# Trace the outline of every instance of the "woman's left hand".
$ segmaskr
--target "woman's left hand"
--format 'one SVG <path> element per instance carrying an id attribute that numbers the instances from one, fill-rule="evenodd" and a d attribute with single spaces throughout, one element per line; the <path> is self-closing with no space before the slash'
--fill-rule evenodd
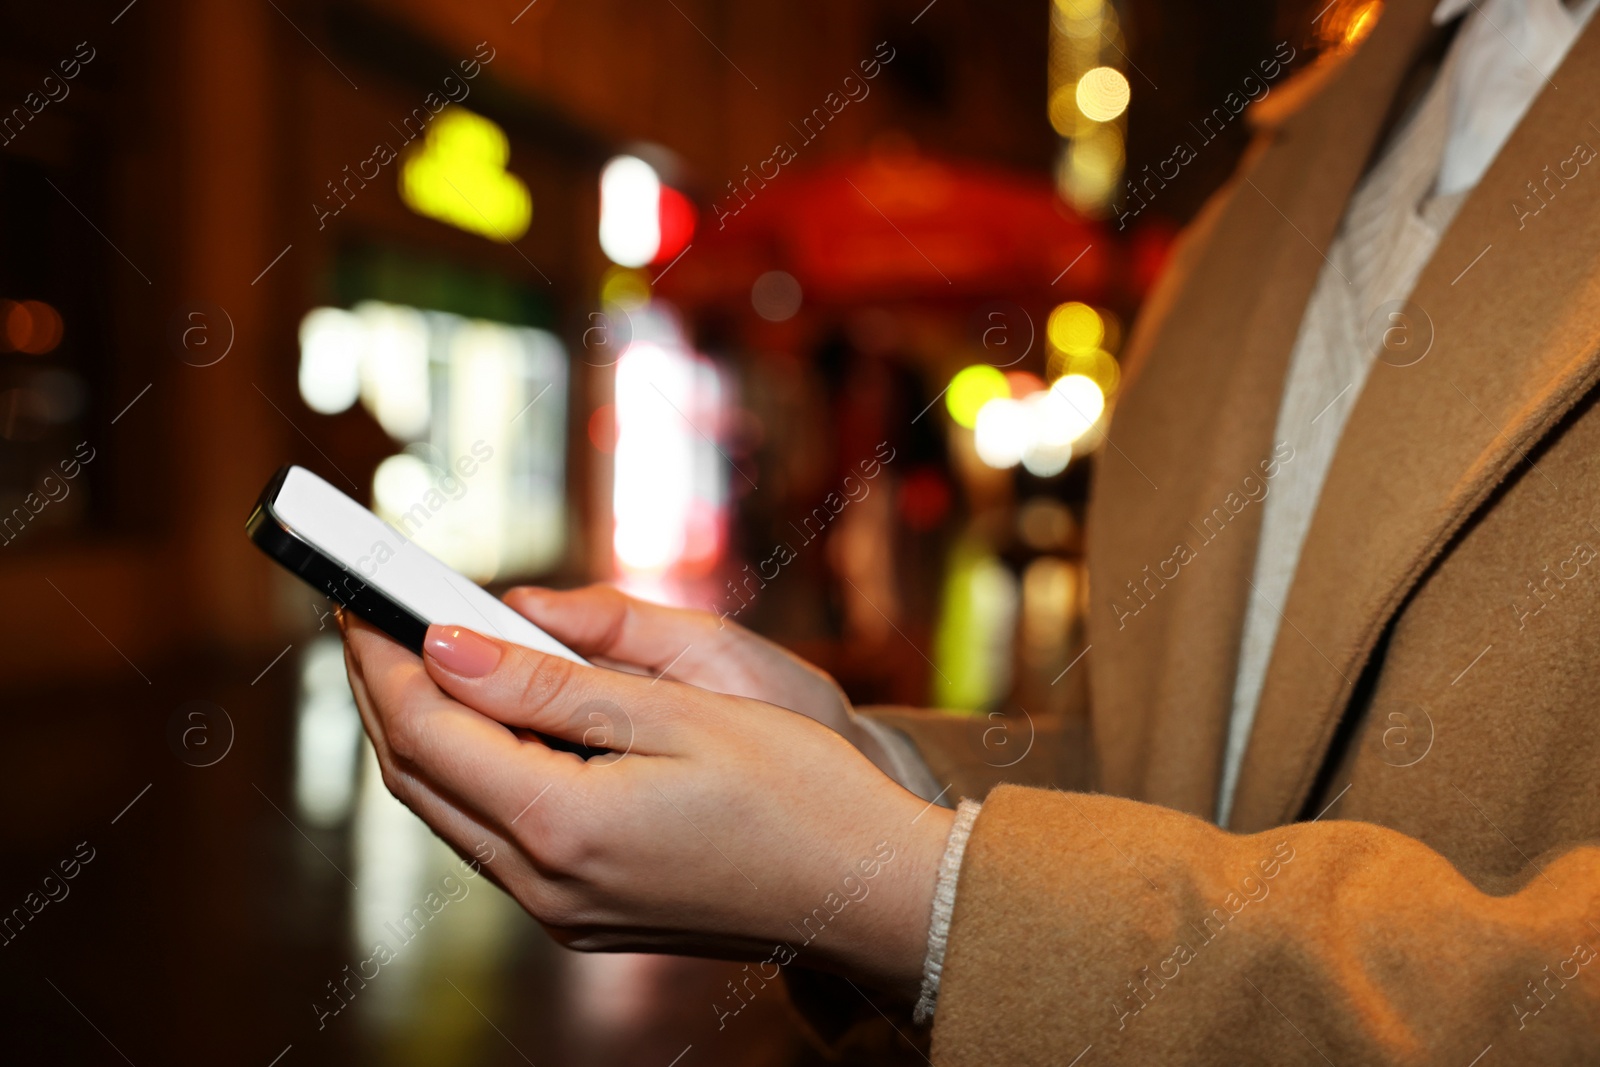
<path id="1" fill-rule="evenodd" d="M 770 958 L 784 942 L 806 963 L 913 996 L 920 980 L 936 872 L 954 814 L 919 799 L 890 780 L 844 738 L 804 716 L 760 701 L 563 660 L 454 627 L 431 627 L 421 660 L 359 619 L 346 617 L 346 657 L 352 687 L 389 789 L 462 854 L 486 858 L 485 871 L 564 944 L 582 950 L 655 951 L 734 958 Z M 539 742 L 532 732 L 616 750 L 588 761 Z"/>

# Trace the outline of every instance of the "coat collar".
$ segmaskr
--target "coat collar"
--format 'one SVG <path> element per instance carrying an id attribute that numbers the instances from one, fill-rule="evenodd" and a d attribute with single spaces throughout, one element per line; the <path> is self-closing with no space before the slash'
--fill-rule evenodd
<path id="1" fill-rule="evenodd" d="M 1305 805 L 1342 713 L 1381 635 L 1429 568 L 1495 489 L 1509 478 L 1533 479 L 1536 490 L 1558 495 L 1563 491 L 1540 472 L 1528 453 L 1600 378 L 1600 303 L 1593 294 L 1600 275 L 1592 250 L 1600 222 L 1600 127 L 1600 30 L 1588 27 L 1447 229 L 1404 311 L 1418 337 L 1431 334 L 1431 347 L 1419 362 L 1380 359 L 1363 387 L 1332 463 L 1283 612 L 1288 621 L 1276 640 L 1235 801 L 1232 825 L 1246 831 L 1292 819 Z M 1531 189 L 1549 173 L 1557 174 L 1540 200 Z"/>

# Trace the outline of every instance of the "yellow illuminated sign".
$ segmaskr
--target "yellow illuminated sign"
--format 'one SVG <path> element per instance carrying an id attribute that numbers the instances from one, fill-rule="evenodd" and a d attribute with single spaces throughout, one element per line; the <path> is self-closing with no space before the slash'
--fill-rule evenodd
<path id="1" fill-rule="evenodd" d="M 429 126 L 424 143 L 404 160 L 400 172 L 400 194 L 406 205 L 419 214 L 502 243 L 511 243 L 525 234 L 531 222 L 532 199 L 523 180 L 505 170 L 510 152 L 507 136 L 494 122 L 460 107 L 449 107 Z"/>

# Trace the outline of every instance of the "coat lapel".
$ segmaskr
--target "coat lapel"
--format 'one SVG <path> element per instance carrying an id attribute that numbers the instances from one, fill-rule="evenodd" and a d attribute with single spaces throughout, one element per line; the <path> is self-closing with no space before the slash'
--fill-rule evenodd
<path id="1" fill-rule="evenodd" d="M 1594 252 L 1600 239 L 1600 100 L 1600 28 L 1591 23 L 1540 96 L 1447 230 L 1410 298 L 1413 341 L 1431 328 L 1432 344 L 1420 362 L 1404 367 L 1379 360 L 1364 386 L 1335 455 L 1283 611 L 1286 621 L 1276 640 L 1235 801 L 1232 827 L 1247 832 L 1294 818 L 1304 805 L 1353 688 L 1383 630 L 1452 537 L 1506 478 L 1531 479 L 1540 492 L 1561 493 L 1528 459 L 1528 453 L 1600 378 L 1600 272 Z M 1546 166 L 1561 177 L 1548 185 L 1542 210 L 1529 183 L 1546 181 Z"/>
<path id="2" fill-rule="evenodd" d="M 1205 519 L 1238 499 L 1245 478 L 1259 479 L 1268 460 L 1287 360 L 1326 249 L 1383 125 L 1389 104 L 1429 28 L 1427 0 L 1393 0 L 1370 40 L 1327 80 L 1324 89 L 1276 128 L 1268 145 L 1243 165 L 1233 193 L 1210 207 L 1172 273 L 1183 280 L 1158 290 L 1128 349 L 1133 383 L 1117 411 L 1109 444 L 1101 451 L 1091 519 L 1090 680 L 1099 788 L 1208 816 L 1213 812 L 1260 513 L 1259 505 L 1244 507 L 1215 535 Z M 1190 549 L 1192 561 L 1174 564 L 1175 545 Z"/>

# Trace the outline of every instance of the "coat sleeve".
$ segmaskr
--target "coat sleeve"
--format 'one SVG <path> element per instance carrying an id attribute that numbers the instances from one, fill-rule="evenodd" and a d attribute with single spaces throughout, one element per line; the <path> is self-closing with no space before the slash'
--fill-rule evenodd
<path id="1" fill-rule="evenodd" d="M 1531 862 L 1514 893 L 1484 893 L 1423 843 L 1377 825 L 1341 821 L 1299 823 L 1245 837 L 1180 812 L 1113 797 L 1004 786 L 990 793 L 971 835 L 961 869 L 933 1039 L 935 1065 L 1066 1064 L 1090 1048 L 1084 1064 L 1473 1064 L 1492 1045 L 1493 1063 L 1580 1064 L 1600 1060 L 1600 849 L 1589 844 Z"/>
<path id="2" fill-rule="evenodd" d="M 1063 789 L 1089 789 L 1089 725 L 1084 675 L 1075 672 L 1062 679 L 1064 707 L 1060 712 L 1035 715 L 1019 708 L 989 713 L 963 713 L 885 706 L 858 709 L 860 714 L 907 736 L 940 787 L 948 787 L 940 802 L 952 808 L 963 797 L 981 800 L 997 785 L 1008 783 Z"/>

